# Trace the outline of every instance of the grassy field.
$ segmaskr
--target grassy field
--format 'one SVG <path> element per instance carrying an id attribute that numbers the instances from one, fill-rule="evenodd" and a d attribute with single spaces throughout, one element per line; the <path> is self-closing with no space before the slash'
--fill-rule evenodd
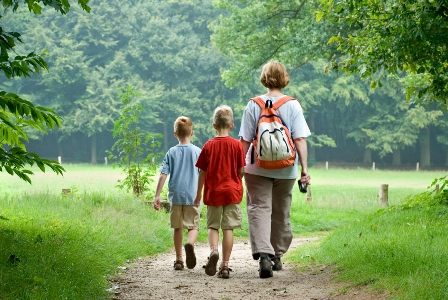
<path id="1" fill-rule="evenodd" d="M 445 190 L 437 194 L 433 191 L 433 187 L 427 191 L 407 198 L 398 205 L 379 210 L 373 213 L 350 220 L 345 224 L 334 231 L 322 241 L 290 252 L 287 259 L 297 264 L 300 269 L 313 267 L 317 265 L 334 265 L 337 272 L 337 278 L 348 283 L 344 290 L 348 291 L 353 286 L 368 285 L 378 290 L 387 291 L 391 294 L 391 299 L 434 299 L 448 299 L 448 262 L 447 258 L 448 246 L 448 178 L 438 182 L 442 188 L 445 184 Z"/>
<path id="2" fill-rule="evenodd" d="M 0 299 L 107 299 L 107 277 L 120 271 L 120 266 L 141 256 L 154 255 L 172 248 L 168 214 L 156 211 L 144 203 L 144 199 L 137 199 L 116 189 L 116 181 L 124 176 L 110 166 L 64 165 L 67 171 L 64 177 L 36 170 L 32 186 L 4 173 L 0 174 Z M 291 215 L 294 233 L 298 235 L 308 235 L 352 226 L 353 221 L 360 223 L 379 210 L 377 196 L 380 184 L 389 184 L 389 201 L 391 205 L 397 204 L 406 196 L 423 192 L 434 178 L 444 176 L 447 172 L 404 172 L 360 170 L 332 170 L 312 169 L 312 203 L 307 203 L 304 195 L 295 190 Z M 243 229 L 235 232 L 236 237 L 247 237 L 247 219 L 243 218 Z M 66 195 L 61 194 L 62 188 L 70 188 L 73 193 Z M 206 230 L 200 230 L 200 240 L 206 241 Z M 201 229 L 205 229 L 205 220 L 201 220 Z"/>

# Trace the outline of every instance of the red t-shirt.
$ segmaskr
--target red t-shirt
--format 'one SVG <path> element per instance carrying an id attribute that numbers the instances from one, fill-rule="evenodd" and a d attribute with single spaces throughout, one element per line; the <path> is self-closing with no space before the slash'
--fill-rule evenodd
<path id="1" fill-rule="evenodd" d="M 241 142 L 229 136 L 221 137 L 218 136 L 207 142 L 202 149 L 196 165 L 200 169 L 207 172 L 205 178 L 204 186 L 203 203 L 210 206 L 219 206 L 239 203 L 242 201 L 243 193 L 242 179 L 238 176 L 238 169 L 245 167 L 245 156 L 243 152 L 243 148 Z"/>

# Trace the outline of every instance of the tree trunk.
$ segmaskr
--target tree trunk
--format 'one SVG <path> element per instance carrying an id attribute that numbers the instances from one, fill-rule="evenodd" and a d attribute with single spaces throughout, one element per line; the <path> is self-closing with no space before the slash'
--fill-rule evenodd
<path id="1" fill-rule="evenodd" d="M 164 146 L 165 152 L 168 151 L 168 135 L 166 122 L 163 122 L 164 142 Z"/>
<path id="2" fill-rule="evenodd" d="M 307 123 L 312 134 L 316 133 L 315 132 L 315 125 L 314 114 L 310 112 L 307 118 Z M 316 161 L 315 151 L 315 147 L 311 146 L 308 146 L 308 160 L 312 162 Z"/>
<path id="3" fill-rule="evenodd" d="M 95 132 L 91 137 L 91 164 L 97 164 L 97 135 Z"/>
<path id="4" fill-rule="evenodd" d="M 430 131 L 429 127 L 428 127 L 421 129 L 420 136 L 420 165 L 421 167 L 425 167 L 430 165 Z"/>
<path id="5" fill-rule="evenodd" d="M 447 152 L 446 161 L 445 165 L 448 166 L 448 149 Z"/>
<path id="6" fill-rule="evenodd" d="M 397 166 L 401 165 L 401 154 L 400 149 L 394 149 L 393 152 L 393 159 L 392 164 L 393 166 Z"/>
<path id="7" fill-rule="evenodd" d="M 62 156 L 61 157 L 63 156 L 63 151 L 62 146 L 60 141 L 58 140 L 57 142 L 58 156 Z"/>
<path id="8" fill-rule="evenodd" d="M 370 142 L 370 138 L 366 138 L 364 154 L 363 163 L 368 164 L 370 165 L 372 162 L 372 152 L 370 148 L 367 148 L 367 146 Z"/>

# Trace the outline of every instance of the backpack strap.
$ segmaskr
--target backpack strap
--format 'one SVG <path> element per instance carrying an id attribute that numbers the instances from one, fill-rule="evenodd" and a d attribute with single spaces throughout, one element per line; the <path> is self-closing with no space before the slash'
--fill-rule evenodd
<path id="1" fill-rule="evenodd" d="M 293 100 L 297 100 L 294 98 L 289 96 L 285 96 L 281 98 L 277 101 L 276 101 L 272 107 L 273 108 L 276 110 L 282 105 L 288 101 Z"/>
<path id="2" fill-rule="evenodd" d="M 251 100 L 258 104 L 262 109 L 266 107 L 266 102 L 260 97 L 257 97 L 249 99 Z"/>
<path id="3" fill-rule="evenodd" d="M 273 104 L 271 100 L 267 100 L 266 102 L 260 97 L 251 98 L 250 100 L 251 100 L 258 104 L 262 109 L 265 108 L 273 108 L 276 110 L 282 105 L 288 101 L 293 100 L 297 100 L 294 98 L 289 96 L 285 96 L 281 98 Z"/>

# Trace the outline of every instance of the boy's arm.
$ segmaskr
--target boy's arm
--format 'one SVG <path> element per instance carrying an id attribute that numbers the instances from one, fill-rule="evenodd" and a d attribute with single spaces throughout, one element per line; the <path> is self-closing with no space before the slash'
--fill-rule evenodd
<path id="1" fill-rule="evenodd" d="M 246 141 L 241 138 L 240 137 L 240 142 L 242 143 L 243 149 L 243 153 L 245 157 L 246 155 L 251 143 Z"/>
<path id="2" fill-rule="evenodd" d="M 242 167 L 238 169 L 238 174 L 241 179 L 243 178 L 244 174 L 244 167 Z"/>
<path id="3" fill-rule="evenodd" d="M 196 198 L 195 197 L 194 204 L 195 206 L 199 206 L 202 195 L 202 190 L 204 185 L 205 179 L 206 171 L 200 170 L 198 178 L 198 186 Z"/>
<path id="4" fill-rule="evenodd" d="M 161 192 L 167 177 L 167 174 L 161 173 L 159 177 L 157 185 L 156 190 L 154 197 L 154 201 L 153 205 L 156 210 L 159 210 L 160 208 L 160 194 Z"/>

